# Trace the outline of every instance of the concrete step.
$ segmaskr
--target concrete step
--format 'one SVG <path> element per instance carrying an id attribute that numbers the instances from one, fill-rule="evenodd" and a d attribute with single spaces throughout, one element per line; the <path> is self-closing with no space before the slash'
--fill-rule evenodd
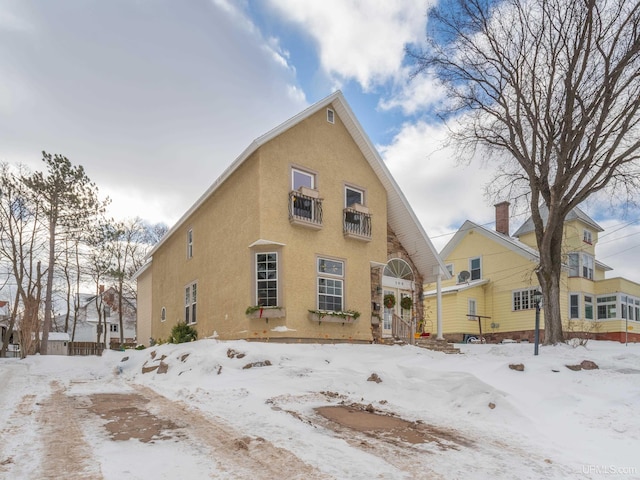
<path id="1" fill-rule="evenodd" d="M 415 345 L 419 347 L 448 354 L 460 354 L 461 350 L 445 340 L 439 340 L 432 338 L 426 339 L 416 339 Z"/>

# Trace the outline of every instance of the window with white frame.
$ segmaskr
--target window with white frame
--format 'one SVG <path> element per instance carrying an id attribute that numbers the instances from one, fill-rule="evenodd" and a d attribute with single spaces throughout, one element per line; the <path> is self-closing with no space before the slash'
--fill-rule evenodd
<path id="1" fill-rule="evenodd" d="M 347 208 L 351 207 L 355 204 L 359 204 L 364 205 L 364 191 L 351 187 L 346 186 L 345 189 L 345 207 Z"/>
<path id="2" fill-rule="evenodd" d="M 589 320 L 593 320 L 594 318 L 593 305 L 593 297 L 585 294 L 584 299 L 584 303 L 585 319 Z"/>
<path id="3" fill-rule="evenodd" d="M 327 111 L 327 121 L 332 124 L 334 124 L 335 120 L 335 114 L 333 110 L 328 108 Z"/>
<path id="4" fill-rule="evenodd" d="M 594 266 L 594 257 L 590 255 L 583 252 L 582 257 L 583 277 L 588 279 L 593 280 Z"/>
<path id="5" fill-rule="evenodd" d="M 118 324 L 110 324 L 110 332 L 115 333 L 119 332 L 118 331 Z"/>
<path id="6" fill-rule="evenodd" d="M 448 263 L 450 264 L 446 264 L 445 267 L 446 269 L 453 278 L 454 272 L 454 264 L 452 263 Z"/>
<path id="7" fill-rule="evenodd" d="M 189 259 L 193 257 L 193 230 L 189 229 L 187 233 L 187 258 Z"/>
<path id="8" fill-rule="evenodd" d="M 296 168 L 291 168 L 292 176 L 292 190 L 297 191 L 302 187 L 306 187 L 312 189 L 316 189 L 315 182 L 315 175 L 309 172 Z"/>
<path id="9" fill-rule="evenodd" d="M 626 319 L 627 317 L 627 301 L 628 297 L 624 295 L 620 297 L 621 309 L 621 318 Z"/>
<path id="10" fill-rule="evenodd" d="M 471 318 L 471 316 L 476 316 L 477 314 L 477 304 L 476 299 L 470 298 L 468 300 L 468 314 Z"/>
<path id="11" fill-rule="evenodd" d="M 584 229 L 583 234 L 583 240 L 585 243 L 592 244 L 592 233 L 590 230 Z"/>
<path id="12" fill-rule="evenodd" d="M 196 309 L 197 291 L 197 283 L 195 282 L 185 287 L 185 324 L 195 324 L 197 321 Z"/>
<path id="13" fill-rule="evenodd" d="M 255 257 L 256 275 L 256 305 L 263 306 L 269 306 L 273 307 L 278 306 L 278 256 L 277 252 L 268 252 L 266 253 L 256 253 Z"/>
<path id="14" fill-rule="evenodd" d="M 569 299 L 570 313 L 570 317 L 571 319 L 575 319 L 579 318 L 579 300 L 580 296 L 577 294 L 570 294 Z"/>
<path id="15" fill-rule="evenodd" d="M 512 292 L 512 310 L 517 311 L 531 309 L 535 308 L 534 295 L 538 289 L 535 288 L 526 289 L 518 290 Z"/>
<path id="16" fill-rule="evenodd" d="M 594 275 L 594 257 L 586 253 L 568 253 L 569 277 L 576 277 L 580 276 L 592 280 Z"/>
<path id="17" fill-rule="evenodd" d="M 617 295 L 611 295 L 605 296 L 597 297 L 597 316 L 598 320 L 616 318 Z"/>
<path id="18" fill-rule="evenodd" d="M 317 271 L 318 275 L 317 282 L 317 295 L 318 309 L 328 311 L 343 311 L 344 287 L 344 262 L 326 258 L 317 258 Z"/>
<path id="19" fill-rule="evenodd" d="M 469 268 L 471 276 L 470 280 L 478 280 L 482 278 L 481 265 L 481 259 L 480 257 L 476 257 L 469 260 Z"/>

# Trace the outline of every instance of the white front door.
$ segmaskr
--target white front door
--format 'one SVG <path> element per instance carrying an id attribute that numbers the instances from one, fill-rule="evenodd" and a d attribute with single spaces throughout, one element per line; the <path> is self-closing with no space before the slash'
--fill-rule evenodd
<path id="1" fill-rule="evenodd" d="M 389 295 L 394 295 L 396 301 L 394 307 L 388 308 L 384 304 L 384 312 L 382 326 L 382 333 L 383 337 L 387 337 L 392 336 L 392 322 L 394 314 L 403 319 L 405 322 L 410 323 L 412 315 L 412 309 L 402 309 L 401 304 L 401 299 L 404 297 L 412 297 L 411 291 L 401 288 L 393 288 L 385 287 L 384 292 L 384 296 Z"/>

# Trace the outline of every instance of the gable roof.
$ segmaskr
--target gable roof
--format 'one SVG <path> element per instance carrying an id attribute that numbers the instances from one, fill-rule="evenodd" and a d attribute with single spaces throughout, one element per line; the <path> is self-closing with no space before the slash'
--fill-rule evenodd
<path id="1" fill-rule="evenodd" d="M 539 255 L 537 250 L 514 238 L 486 228 L 468 220 L 463 223 L 463 224 L 458 230 L 449 242 L 448 242 L 440 253 L 441 257 L 445 259 L 468 233 L 472 230 L 500 244 L 506 248 L 530 260 L 535 261 L 539 261 Z"/>
<path id="2" fill-rule="evenodd" d="M 579 220 L 592 228 L 596 231 L 601 232 L 605 230 L 600 226 L 583 211 L 578 207 L 574 207 L 565 218 L 565 223 L 574 220 Z M 534 232 L 535 228 L 531 215 L 512 236 L 518 237 L 527 233 Z M 540 210 L 540 214 L 544 223 L 546 223 L 548 216 L 548 209 L 545 205 L 541 205 Z"/>
<path id="3" fill-rule="evenodd" d="M 500 244 L 506 248 L 532 261 L 539 261 L 539 252 L 535 249 L 517 239 L 487 228 L 467 220 L 463 224 L 458 230 L 452 238 L 445 246 L 439 254 L 444 261 L 453 250 L 468 233 L 472 230 Z M 606 271 L 612 270 L 612 268 L 595 259 L 595 265 L 600 269 Z"/>
<path id="4" fill-rule="evenodd" d="M 450 278 L 441 259 L 405 197 L 348 104 L 341 91 L 336 91 L 253 141 L 234 161 L 208 189 L 185 213 L 149 253 L 148 259 L 180 228 L 193 213 L 260 147 L 319 111 L 331 105 L 387 192 L 388 223 L 406 250 L 412 253 L 411 258 L 426 283 L 436 281 L 437 270 L 434 274 L 434 267 L 438 267 L 444 278 Z"/>

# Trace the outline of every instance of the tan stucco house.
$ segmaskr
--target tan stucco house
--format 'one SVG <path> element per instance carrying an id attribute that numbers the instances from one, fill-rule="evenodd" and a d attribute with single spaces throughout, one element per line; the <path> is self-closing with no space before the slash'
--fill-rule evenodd
<path id="1" fill-rule="evenodd" d="M 336 92 L 253 141 L 185 214 L 150 253 L 148 263 L 136 274 L 138 285 L 138 341 L 167 339 L 173 326 L 182 321 L 195 326 L 200 338 L 275 340 L 301 342 L 369 342 L 382 340 L 421 322 L 423 316 L 422 299 L 423 284 L 450 277 L 431 242 L 381 158 L 340 92 Z M 395 298 L 386 308 L 382 299 Z"/>

